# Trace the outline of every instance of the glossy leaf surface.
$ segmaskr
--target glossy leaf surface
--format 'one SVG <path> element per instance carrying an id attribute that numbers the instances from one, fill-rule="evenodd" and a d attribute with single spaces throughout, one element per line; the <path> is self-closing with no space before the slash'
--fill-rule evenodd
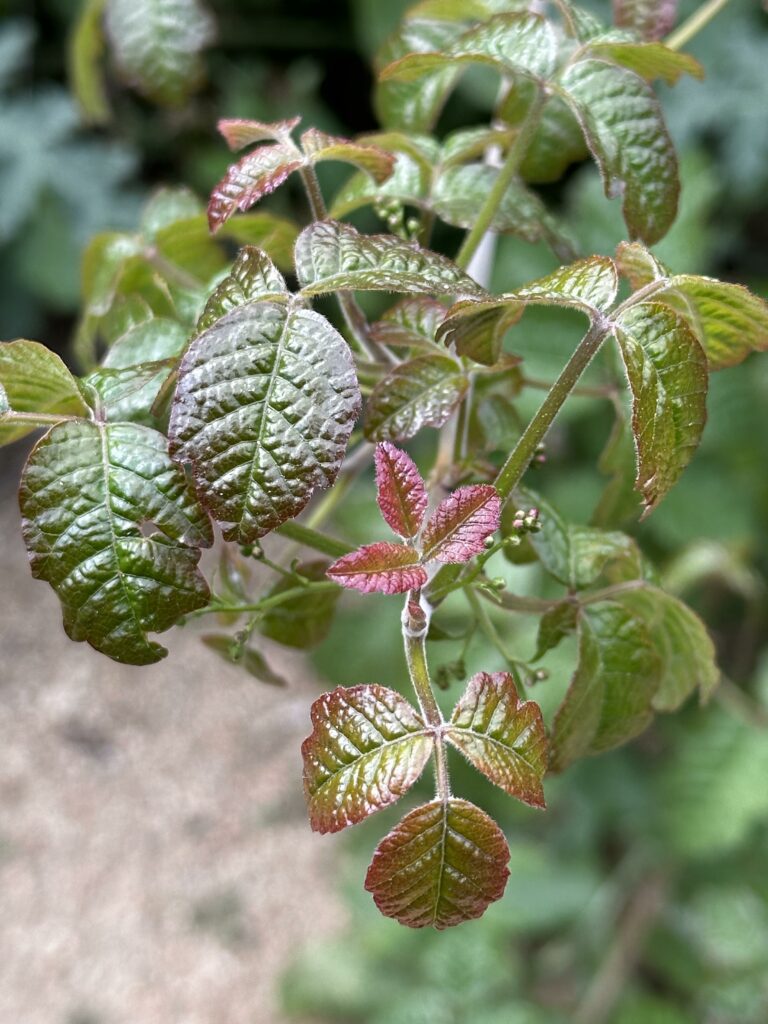
<path id="1" fill-rule="evenodd" d="M 35 424 L 13 422 L 13 413 L 39 413 L 50 415 L 87 416 L 89 412 L 75 379 L 59 357 L 44 346 L 34 341 L 19 340 L 0 344 L 0 385 L 5 397 L 5 409 L 0 408 L 0 446 L 21 438 L 35 429 Z"/>
<path id="2" fill-rule="evenodd" d="M 371 336 L 381 344 L 411 348 L 423 348 L 434 350 L 436 332 L 446 313 L 446 307 L 436 300 L 424 296 L 402 299 L 388 310 L 381 319 L 371 325 Z"/>
<path id="3" fill-rule="evenodd" d="M 406 700 L 394 691 L 375 684 L 337 689 L 318 698 L 311 707 L 312 732 L 302 745 L 305 790 L 312 829 L 321 833 L 336 832 L 363 819 L 399 799 L 417 780 L 432 752 L 433 738 L 421 718 Z"/>
<path id="4" fill-rule="evenodd" d="M 99 424 L 82 421 L 56 425 L 33 449 L 23 475 L 20 493 L 24 537 L 30 556 L 33 575 L 50 583 L 62 603 L 65 629 L 72 640 L 83 640 L 115 660 L 143 666 L 160 660 L 167 652 L 147 634 L 164 631 L 185 614 L 207 603 L 208 587 L 196 568 L 201 550 L 212 542 L 211 528 L 179 470 L 168 458 L 165 438 L 155 431 L 135 424 Z"/>
<path id="5" fill-rule="evenodd" d="M 208 300 L 196 328 L 199 334 L 233 309 L 251 302 L 267 299 L 288 299 L 289 293 L 284 279 L 266 254 L 261 250 L 252 246 L 245 246 L 240 250 L 230 273 L 215 289 Z"/>
<path id="6" fill-rule="evenodd" d="M 209 14 L 198 0 L 107 0 L 105 15 L 106 28 L 119 69 L 129 83 L 150 99 L 163 104 L 179 106 L 199 84 L 203 70 L 200 53 L 213 37 L 213 24 Z"/>
<path id="7" fill-rule="evenodd" d="M 665 235 L 675 218 L 679 192 L 679 186 L 676 157 L 654 93 L 644 80 L 632 72 L 600 60 L 588 59 L 569 66 L 561 77 L 562 94 L 582 126 L 588 144 L 600 168 L 606 196 L 611 199 L 621 195 L 623 215 L 631 236 L 652 244 Z"/>
<path id="8" fill-rule="evenodd" d="M 414 462 L 407 453 L 388 442 L 377 444 L 375 452 L 375 467 L 378 505 L 384 519 L 394 532 L 404 538 L 412 538 L 419 532 L 428 503 L 428 496 L 424 482 Z"/>
<path id="9" fill-rule="evenodd" d="M 211 231 L 215 232 L 237 211 L 246 211 L 263 197 L 278 188 L 288 176 L 303 165 L 303 157 L 295 147 L 281 143 L 263 145 L 247 154 L 239 161 L 231 166 L 212 192 L 208 207 L 208 218 Z"/>
<path id="10" fill-rule="evenodd" d="M 483 289 L 447 258 L 394 235 L 362 235 L 349 225 L 340 222 L 320 221 L 310 225 L 299 236 L 295 251 L 296 272 L 304 295 L 317 295 L 340 290 L 374 290 L 443 295 L 466 294 L 483 294 Z"/>
<path id="11" fill-rule="evenodd" d="M 303 308 L 263 300 L 238 307 L 193 339 L 182 360 L 169 428 L 172 455 L 177 461 L 190 464 L 201 502 L 223 526 L 225 537 L 248 544 L 299 513 L 316 489 L 328 488 L 336 478 L 359 407 L 359 391 L 347 343 L 321 315 Z"/>
<path id="12" fill-rule="evenodd" d="M 615 332 L 633 399 L 632 425 L 637 454 L 637 471 L 636 488 L 643 495 L 645 515 L 651 511 L 675 483 L 697 449 L 706 418 L 706 397 L 708 381 L 706 356 L 693 333 L 682 318 L 667 306 L 660 303 L 642 303 L 626 310 L 615 323 Z"/>
<path id="13" fill-rule="evenodd" d="M 366 593 L 377 592 L 388 594 L 400 593 L 423 586 L 427 580 L 426 570 L 419 563 L 418 553 L 408 546 L 387 542 L 377 542 L 360 548 L 334 562 L 327 570 L 328 577 L 343 586 Z"/>
<path id="14" fill-rule="evenodd" d="M 490 904 L 502 896 L 509 873 L 507 866 L 509 851 L 504 835 L 494 821 L 478 808 L 461 798 L 431 801 L 409 813 L 379 844 L 367 872 L 365 885 L 381 912 L 407 926 L 416 928 L 430 926 L 440 930 L 481 916 Z"/>
<path id="15" fill-rule="evenodd" d="M 485 540 L 499 528 L 501 505 L 500 497 L 493 485 L 472 485 L 459 488 L 446 497 L 436 508 L 425 527 L 422 539 L 424 559 L 448 563 L 466 562 L 483 550 Z"/>
<path id="16" fill-rule="evenodd" d="M 545 807 L 542 780 L 548 766 L 548 741 L 539 705 L 532 701 L 520 701 L 512 675 L 506 672 L 490 674 L 481 672 L 471 678 L 466 690 L 454 708 L 445 736 L 480 771 L 510 795 L 535 807 Z"/>
<path id="17" fill-rule="evenodd" d="M 376 385 L 368 401 L 364 424 L 365 436 L 372 441 L 402 441 L 412 437 L 425 426 L 441 427 L 468 389 L 468 379 L 460 365 L 449 356 L 425 355 L 398 365 Z"/>
<path id="18" fill-rule="evenodd" d="M 381 149 L 344 138 L 330 135 L 315 128 L 311 128 L 300 136 L 302 149 L 311 162 L 334 160 L 352 164 L 364 170 L 377 183 L 383 182 L 391 175 L 395 161 L 392 155 Z"/>

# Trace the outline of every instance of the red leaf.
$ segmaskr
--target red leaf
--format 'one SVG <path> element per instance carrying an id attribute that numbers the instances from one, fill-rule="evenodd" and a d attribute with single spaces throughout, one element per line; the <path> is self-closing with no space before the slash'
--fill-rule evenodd
<path id="1" fill-rule="evenodd" d="M 219 132 L 225 139 L 230 149 L 235 151 L 257 142 L 266 141 L 282 142 L 289 138 L 292 131 L 301 121 L 300 116 L 272 123 L 266 123 L 252 120 L 240 119 L 220 119 L 217 126 Z"/>
<path id="2" fill-rule="evenodd" d="M 440 503 L 428 523 L 423 536 L 423 554 L 425 559 L 443 562 L 465 562 L 483 550 L 485 540 L 499 528 L 501 504 L 499 496 L 493 485 L 472 485 L 457 489 Z"/>
<path id="3" fill-rule="evenodd" d="M 288 145 L 276 144 L 262 146 L 243 157 L 239 162 L 230 166 L 226 174 L 213 190 L 208 206 L 208 218 L 210 230 L 214 232 L 238 210 L 245 211 L 266 195 L 277 189 L 290 174 L 302 166 L 304 161 L 302 155 Z"/>
<path id="4" fill-rule="evenodd" d="M 388 442 L 378 444 L 375 453 L 377 499 L 382 516 L 393 531 L 405 538 L 412 538 L 420 530 L 428 502 L 426 488 L 416 465 L 407 453 Z"/>
<path id="5" fill-rule="evenodd" d="M 419 563 L 418 553 L 408 546 L 387 542 L 379 542 L 364 546 L 334 562 L 327 571 L 328 577 L 345 587 L 355 589 L 365 593 L 378 592 L 389 594 L 400 593 L 423 586 L 427 580 L 427 573 Z"/>

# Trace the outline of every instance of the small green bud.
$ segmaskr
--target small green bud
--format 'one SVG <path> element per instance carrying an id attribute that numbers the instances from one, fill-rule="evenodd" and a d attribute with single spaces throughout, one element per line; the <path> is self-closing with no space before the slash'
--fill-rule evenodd
<path id="1" fill-rule="evenodd" d="M 496 590 L 501 591 L 507 588 L 507 583 L 505 579 L 500 576 L 496 576 L 491 581 L 491 586 Z"/>

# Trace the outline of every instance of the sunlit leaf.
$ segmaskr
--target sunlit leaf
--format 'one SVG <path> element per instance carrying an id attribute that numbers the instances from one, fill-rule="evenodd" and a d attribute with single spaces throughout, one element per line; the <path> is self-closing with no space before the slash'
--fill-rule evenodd
<path id="1" fill-rule="evenodd" d="M 413 436 L 425 426 L 441 427 L 467 391 L 468 381 L 466 374 L 457 362 L 448 356 L 424 355 L 398 365 L 376 385 L 368 401 L 364 423 L 365 436 L 372 441 L 403 441 Z"/>
<path id="2" fill-rule="evenodd" d="M 200 83 L 204 73 L 200 53 L 212 41 L 213 25 L 211 17 L 198 0 L 106 0 L 105 22 L 113 53 L 120 71 L 129 84 L 153 101 L 178 107 Z"/>
<path id="3" fill-rule="evenodd" d="M 208 300 L 196 328 L 197 333 L 204 331 L 233 309 L 250 302 L 268 299 L 275 301 L 283 298 L 287 302 L 289 295 L 285 280 L 265 253 L 261 250 L 252 246 L 245 246 L 239 253 L 230 273 L 216 288 Z"/>
<path id="4" fill-rule="evenodd" d="M 359 407 L 359 391 L 347 343 L 321 315 L 300 306 L 264 301 L 237 307 L 194 338 L 182 359 L 169 428 L 172 455 L 179 461 L 190 464 L 201 502 L 222 525 L 227 538 L 248 544 L 300 512 L 316 489 L 328 488 L 336 478 Z"/>
<path id="5" fill-rule="evenodd" d="M 607 600 L 587 605 L 582 611 L 579 620 L 579 662 L 566 696 L 556 715 L 553 727 L 551 768 L 560 772 L 578 758 L 608 750 L 633 738 L 645 729 L 653 717 L 652 703 L 660 682 L 661 662 L 655 642 L 644 623 L 616 601 Z"/>
<path id="6" fill-rule="evenodd" d="M 404 698 L 392 690 L 376 684 L 337 689 L 318 698 L 311 707 L 313 731 L 302 745 L 305 790 L 312 829 L 322 833 L 338 831 L 397 801 L 417 780 L 431 754 L 434 741 L 421 718 Z"/>
<path id="7" fill-rule="evenodd" d="M 350 225 L 331 221 L 320 221 L 309 225 L 298 238 L 295 254 L 296 271 L 303 294 L 310 296 L 341 290 L 378 290 L 417 294 L 449 295 L 462 294 L 483 294 L 483 289 L 446 257 L 392 235 L 362 235 Z"/>
<path id="8" fill-rule="evenodd" d="M 699 442 L 706 418 L 706 397 L 708 382 L 706 357 L 697 339 L 684 320 L 667 306 L 655 301 L 630 307 L 617 320 L 614 328 L 633 398 L 632 426 L 637 452 L 637 471 L 636 488 L 643 495 L 645 515 L 651 511 L 674 484 L 694 454 Z"/>
<path id="9" fill-rule="evenodd" d="M 49 582 L 62 602 L 65 629 L 72 640 L 85 641 L 114 660 L 140 665 L 159 661 L 167 652 L 147 634 L 166 630 L 183 615 L 207 603 L 209 589 L 196 567 L 201 549 L 213 542 L 210 524 L 198 506 L 182 474 L 169 460 L 165 438 L 154 430 L 134 424 L 107 424 L 82 421 L 57 425 L 33 449 L 23 475 L 20 492 L 24 536 L 34 576 Z"/>
<path id="10" fill-rule="evenodd" d="M 468 801 L 451 797 L 445 800 L 435 800 L 409 812 L 379 845 L 367 872 L 365 885 L 382 913 L 410 927 L 432 927 L 444 929 L 481 916 L 490 904 L 502 896 L 509 873 L 507 867 L 509 851 L 504 835 L 494 821 Z"/>
<path id="11" fill-rule="evenodd" d="M 460 750 L 475 767 L 510 795 L 535 807 L 545 807 L 542 780 L 548 766 L 548 749 L 547 737 L 539 706 L 534 701 L 520 701 L 512 676 L 508 673 L 489 674 L 482 672 L 473 676 L 455 707 L 445 734 L 447 740 Z"/>
<path id="12" fill-rule="evenodd" d="M 366 593 L 377 592 L 388 594 L 400 593 L 419 588 L 427 582 L 427 572 L 420 563 L 419 554 L 411 547 L 390 542 L 377 542 L 360 548 L 338 559 L 327 570 L 328 577 L 343 586 Z"/>
<path id="13" fill-rule="evenodd" d="M 422 544 L 424 559 L 447 563 L 466 562 L 484 549 L 484 541 L 499 528 L 501 505 L 500 497 L 493 485 L 470 485 L 456 489 L 442 501 L 432 514 L 424 530 Z"/>
<path id="14" fill-rule="evenodd" d="M 561 93 L 582 126 L 588 144 L 600 168 L 606 196 L 611 199 L 621 195 L 624 219 L 632 236 L 652 245 L 666 234 L 676 215 L 679 190 L 677 160 L 656 97 L 648 84 L 633 72 L 600 60 L 588 59 L 569 65 L 560 77 Z"/>
<path id="15" fill-rule="evenodd" d="M 677 11 L 677 0 L 613 0 L 613 10 L 615 25 L 633 30 L 645 39 L 658 40 L 668 34 L 674 25 Z"/>
<path id="16" fill-rule="evenodd" d="M 18 340 L 10 343 L 0 343 L 0 384 L 4 397 L 6 409 L 0 409 L 0 445 L 5 445 L 35 430 L 35 424 L 13 422 L 13 413 L 40 413 L 48 415 L 88 416 L 88 409 L 75 379 L 59 357 L 44 346 L 34 341 Z"/>
<path id="17" fill-rule="evenodd" d="M 378 506 L 384 519 L 394 532 L 404 538 L 412 538 L 419 532 L 428 503 L 428 496 L 424 482 L 414 462 L 407 453 L 388 442 L 377 444 L 375 452 L 375 463 Z"/>
<path id="18" fill-rule="evenodd" d="M 277 189 L 291 173 L 303 166 L 304 159 L 299 151 L 290 144 L 277 143 L 262 146 L 250 152 L 228 168 L 227 173 L 212 191 L 208 207 L 208 219 L 211 231 L 215 232 L 237 211 L 246 211 L 262 198 Z"/>

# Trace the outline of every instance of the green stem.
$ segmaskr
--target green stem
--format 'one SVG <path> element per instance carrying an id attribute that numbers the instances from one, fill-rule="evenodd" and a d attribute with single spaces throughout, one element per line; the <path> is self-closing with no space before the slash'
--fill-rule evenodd
<path id="1" fill-rule="evenodd" d="M 27 424 L 31 426 L 37 425 L 42 426 L 54 425 L 61 422 L 70 421 L 77 421 L 86 418 L 81 416 L 58 414 L 34 413 L 17 412 L 13 410 L 9 410 L 4 413 L 0 413 L 0 423 L 12 424 L 16 423 L 22 425 Z"/>
<path id="2" fill-rule="evenodd" d="M 521 699 L 526 699 L 526 691 L 517 671 L 519 663 L 507 650 L 492 621 L 485 606 L 481 603 L 475 591 L 470 587 L 465 590 L 465 595 L 474 614 L 481 631 L 492 646 L 497 650 L 513 673 L 517 691 Z"/>
<path id="3" fill-rule="evenodd" d="M 355 548 L 343 542 L 328 536 L 316 530 L 294 521 L 288 521 L 277 528 L 275 532 L 284 537 L 302 544 L 305 546 L 335 558 L 340 557 L 351 552 Z"/>
<path id="4" fill-rule="evenodd" d="M 726 6 L 729 0 L 710 0 L 704 3 L 680 26 L 664 40 L 664 45 L 673 50 L 678 50 L 682 48 L 700 31 Z"/>
<path id="5" fill-rule="evenodd" d="M 513 594 L 506 591 L 499 592 L 492 595 L 484 590 L 480 592 L 482 596 L 494 604 L 507 610 L 519 612 L 526 614 L 540 615 L 563 603 L 559 600 L 551 600 L 534 597 Z"/>
<path id="6" fill-rule="evenodd" d="M 210 614 L 229 614 L 260 613 L 305 595 L 309 592 L 315 593 L 328 592 L 338 590 L 338 584 L 329 581 L 311 581 L 304 585 L 299 586 L 262 599 L 254 603 L 237 604 L 215 603 L 190 613 L 186 618 L 190 619 Z"/>
<path id="7" fill-rule="evenodd" d="M 498 208 L 504 196 L 514 179 L 527 152 L 537 127 L 546 98 L 545 90 L 539 89 L 535 96 L 495 181 L 484 202 L 473 226 L 465 238 L 455 260 L 459 267 L 466 269 L 475 253 L 483 237 L 490 228 Z"/>

